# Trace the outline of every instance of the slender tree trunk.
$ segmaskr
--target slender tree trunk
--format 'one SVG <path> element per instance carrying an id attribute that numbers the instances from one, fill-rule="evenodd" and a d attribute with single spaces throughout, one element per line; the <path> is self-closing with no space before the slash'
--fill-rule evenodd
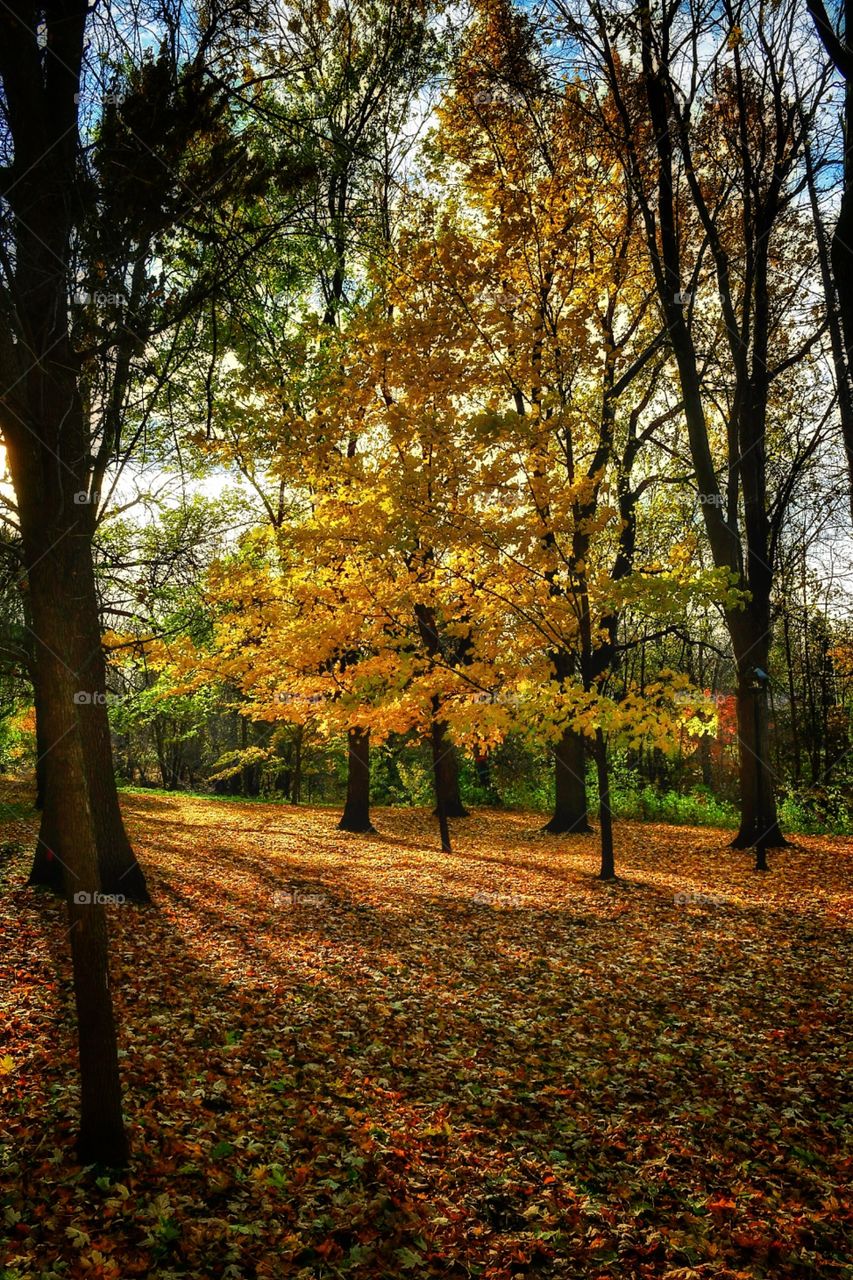
<path id="1" fill-rule="evenodd" d="M 341 830 L 364 833 L 376 831 L 370 820 L 370 731 L 356 727 L 348 730 L 347 796 L 343 813 L 338 826 Z"/>
<path id="2" fill-rule="evenodd" d="M 161 778 L 161 785 L 164 790 L 169 790 L 169 768 L 165 744 L 166 740 L 164 721 L 164 717 L 157 715 L 152 719 L 152 730 L 158 767 Z"/>
<path id="3" fill-rule="evenodd" d="M 712 767 L 710 738 L 707 734 L 703 734 L 700 738 L 699 743 L 699 753 L 702 781 L 704 786 L 710 789 L 713 785 L 713 771 Z"/>
<path id="4" fill-rule="evenodd" d="M 442 852 L 448 853 L 452 852 L 446 800 L 445 783 L 443 779 L 442 766 L 447 757 L 446 747 L 447 743 L 445 726 L 438 718 L 439 707 L 435 698 L 431 730 L 434 782 L 437 805 L 435 811 L 438 818 Z"/>
<path id="5" fill-rule="evenodd" d="M 833 341 L 841 406 L 840 420 L 848 470 L 851 515 L 853 515 L 853 413 L 851 409 L 853 368 L 853 66 L 847 64 L 845 71 L 843 142 L 844 151 L 842 196 L 830 250 L 832 271 L 837 295 L 843 343 L 843 357 L 838 351 L 837 341 Z M 853 36 L 853 6 L 849 0 L 842 0 L 843 12 L 843 38 L 848 50 Z M 827 298 L 828 308 L 833 311 L 831 298 Z"/>
<path id="6" fill-rule="evenodd" d="M 767 859 L 767 852 L 769 829 L 764 825 L 762 808 L 763 788 L 763 779 L 760 764 L 757 776 L 757 811 L 758 815 L 754 840 L 755 858 L 755 870 L 764 872 L 769 870 Z M 763 687 L 760 691 L 755 692 L 753 702 L 755 725 L 754 732 L 755 754 L 759 763 L 769 759 L 765 738 L 765 730 L 767 715 L 767 689 Z M 764 713 L 762 720 L 762 709 Z"/>
<path id="7" fill-rule="evenodd" d="M 585 772 L 586 766 L 586 747 L 584 735 L 567 727 L 554 748 L 555 770 L 555 804 L 553 816 L 544 827 L 543 831 L 555 834 L 592 832 L 592 828 L 589 822 Z"/>
<path id="8" fill-rule="evenodd" d="M 610 791 L 609 768 L 605 736 L 600 726 L 596 731 L 594 750 L 599 793 L 599 812 L 601 863 L 599 878 L 606 881 L 616 880 L 614 852 L 612 812 Z"/>
<path id="9" fill-rule="evenodd" d="M 469 813 L 462 803 L 459 782 L 459 767 L 458 756 L 449 738 L 446 725 L 440 718 L 440 700 L 436 696 L 433 700 L 432 725 L 433 761 L 437 802 L 434 813 L 441 821 L 451 817 L 466 817 Z M 423 645 L 430 658 L 434 659 L 441 649 L 437 624 L 434 609 L 418 603 L 414 611 Z"/>
<path id="10" fill-rule="evenodd" d="M 840 210 L 831 247 L 827 247 L 810 145 L 804 147 L 807 182 L 812 210 L 816 244 L 825 300 L 838 403 L 838 416 L 848 472 L 848 504 L 853 518 L 853 383 L 850 376 L 853 371 L 853 288 L 849 275 L 853 267 L 853 255 L 848 237 L 853 234 L 853 193 L 850 188 L 853 177 L 853 144 L 849 132 L 853 123 L 851 116 L 853 94 L 848 82 L 845 87 L 844 188 Z"/>
<path id="11" fill-rule="evenodd" d="M 783 631 L 790 710 L 794 781 L 799 784 L 802 774 L 801 750 L 800 745 L 800 731 L 798 721 L 798 710 L 790 633 L 790 622 L 787 602 L 785 600 L 783 610 Z"/>
<path id="12" fill-rule="evenodd" d="M 245 752 L 248 745 L 248 723 L 245 716 L 239 716 L 239 734 L 241 751 Z M 249 771 L 245 763 L 241 766 L 240 775 L 240 791 L 241 795 L 246 796 L 250 795 L 249 788 Z"/>
<path id="13" fill-rule="evenodd" d="M 302 725 L 297 725 L 294 744 L 294 759 L 292 779 L 291 801 L 293 805 L 299 805 L 301 801 L 302 779 L 302 762 L 303 730 Z"/>
<path id="14" fill-rule="evenodd" d="M 492 783 L 490 759 L 488 753 L 484 752 L 477 752 L 474 760 L 478 784 L 493 797 L 494 793 Z"/>
<path id="15" fill-rule="evenodd" d="M 824 767 L 820 776 L 826 780 L 829 775 L 831 765 L 830 754 L 829 712 L 830 706 L 830 695 L 829 678 L 832 668 L 829 655 L 829 642 L 824 631 L 821 636 L 821 748 L 824 755 Z"/>

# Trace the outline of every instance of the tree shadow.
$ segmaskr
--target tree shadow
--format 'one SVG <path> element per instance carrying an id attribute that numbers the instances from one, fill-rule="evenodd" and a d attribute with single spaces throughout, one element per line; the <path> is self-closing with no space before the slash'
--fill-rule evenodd
<path id="1" fill-rule="evenodd" d="M 826 1158 L 838 1136 L 829 1123 L 832 1083 L 798 1040 L 797 994 L 809 1008 L 809 1034 L 821 1040 L 838 1030 L 827 993 L 842 978 L 825 944 L 832 931 L 786 901 L 737 899 L 759 888 L 736 884 L 725 903 L 714 901 L 721 857 L 712 876 L 694 862 L 636 871 L 613 893 L 580 870 L 555 873 L 552 842 L 524 859 L 498 847 L 493 858 L 464 849 L 453 861 L 414 845 L 406 862 L 386 859 L 387 839 L 302 838 L 296 847 L 257 848 L 253 838 L 294 840 L 283 824 L 210 830 L 202 847 L 194 833 L 145 813 L 157 843 L 138 842 L 159 910 L 124 907 L 110 913 L 115 996 L 134 1158 L 128 1177 L 129 1201 L 110 1231 L 131 1262 L 151 1253 L 145 1233 L 159 1240 L 160 1265 L 217 1277 L 230 1264 L 246 1274 L 288 1275 L 309 1267 L 319 1274 L 398 1275 L 404 1262 L 436 1254 L 439 1275 L 476 1264 L 509 1267 L 531 1242 L 529 1210 L 561 1235 L 560 1251 L 580 1275 L 591 1264 L 583 1243 L 592 1228 L 614 1248 L 639 1219 L 625 1188 L 635 1166 L 658 1191 L 647 1231 L 677 1227 L 685 1198 L 725 1185 L 735 1157 L 757 1161 L 778 1146 L 772 1130 L 796 1080 L 805 1128 Z M 14 965 L 32 955 L 26 987 L 40 990 L 30 1018 L 33 1047 L 13 1125 L 36 1264 L 78 1260 L 65 1228 L 101 1231 L 103 1204 L 71 1193 L 63 1200 L 43 1173 L 46 1147 L 71 1144 L 75 1109 L 70 974 L 61 903 L 46 903 L 21 890 L 15 904 Z M 810 1194 L 809 1170 L 766 1166 L 782 1204 Z M 263 1239 L 229 1230 L 228 1223 L 263 1224 Z M 827 875 L 830 855 L 812 851 L 814 876 Z M 49 1241 L 39 1225 L 48 1208 L 55 1226 Z M 749 1053 L 739 1047 L 748 1010 Z M 822 964 L 803 964 L 811 946 Z M 838 866 L 829 893 L 843 887 Z M 161 1223 L 176 1220 L 176 1240 Z"/>

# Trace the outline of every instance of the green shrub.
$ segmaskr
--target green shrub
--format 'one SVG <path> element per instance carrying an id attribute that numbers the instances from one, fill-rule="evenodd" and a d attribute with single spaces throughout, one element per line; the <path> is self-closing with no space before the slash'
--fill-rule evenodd
<path id="1" fill-rule="evenodd" d="M 799 788 L 785 787 L 780 790 L 779 801 L 779 814 L 782 830 L 807 834 L 853 835 L 853 797 L 850 787 L 812 785 Z"/>

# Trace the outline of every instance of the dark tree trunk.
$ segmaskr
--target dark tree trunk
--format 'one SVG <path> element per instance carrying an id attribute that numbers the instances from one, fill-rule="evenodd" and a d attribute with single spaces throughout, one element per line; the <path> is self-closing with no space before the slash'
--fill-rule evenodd
<path id="1" fill-rule="evenodd" d="M 152 719 L 152 729 L 156 756 L 161 779 L 161 787 L 165 790 L 170 790 L 170 771 L 167 754 L 166 743 L 166 730 L 164 717 L 157 715 Z"/>
<path id="2" fill-rule="evenodd" d="M 554 749 L 555 767 L 555 804 L 553 816 L 542 830 L 554 834 L 589 832 L 593 829 L 589 822 L 585 772 L 586 764 L 586 745 L 583 735 L 567 727 Z"/>
<path id="3" fill-rule="evenodd" d="M 853 359 L 853 285 L 851 279 L 853 260 L 850 238 L 853 234 L 853 137 L 853 91 L 848 80 L 845 86 L 843 192 L 837 221 L 831 245 L 827 244 L 811 150 L 808 144 L 804 149 L 807 182 L 812 210 L 816 244 L 826 306 L 826 312 L 836 384 L 838 416 L 848 472 L 848 504 L 853 517 Z"/>
<path id="4" fill-rule="evenodd" d="M 4 22 L 0 51 L 7 161 L 12 147 L 16 181 L 4 184 L 4 297 L 15 310 L 0 327 L 0 422 L 17 501 L 34 640 L 39 702 L 45 743 L 45 806 L 55 853 L 64 869 L 79 1041 L 81 1116 L 77 1148 L 81 1160 L 115 1166 L 125 1163 L 128 1149 L 122 1117 L 115 1025 L 108 979 L 107 927 L 103 904 L 98 902 L 101 856 L 112 870 L 116 850 L 103 839 L 110 824 L 95 812 L 115 790 L 105 704 L 81 701 L 81 691 L 104 693 L 103 663 L 92 553 L 95 519 L 91 492 L 93 445 L 81 395 L 82 363 L 69 338 L 68 301 L 77 268 L 75 221 L 83 207 L 77 103 L 88 13 L 87 0 L 68 0 L 60 6 L 19 6 L 14 21 Z M 96 765 L 107 775 L 100 786 Z"/>
<path id="5" fill-rule="evenodd" d="M 96 837 L 102 890 L 109 894 L 120 894 L 129 900 L 147 904 L 150 900 L 144 876 L 130 845 L 119 807 L 106 705 L 105 670 L 100 640 L 100 625 L 93 579 L 91 589 L 75 599 L 75 619 L 82 634 L 91 637 L 96 648 L 86 653 L 84 644 L 75 644 L 77 656 L 75 696 L 80 700 L 80 730 Z M 57 793 L 45 785 L 45 802 L 42 809 L 42 820 L 28 883 L 61 891 L 61 880 L 56 863 L 57 850 L 56 831 L 62 816 L 50 811 Z M 53 767 L 53 749 L 49 747 L 40 752 L 45 783 Z M 37 668 L 40 674 L 51 656 L 41 651 L 37 657 Z M 37 684 L 43 679 L 39 673 Z"/>
<path id="6" fill-rule="evenodd" d="M 735 378 L 729 394 L 731 409 L 726 425 L 727 461 L 725 486 L 720 489 L 720 461 L 713 451 L 701 355 L 695 340 L 692 309 L 683 305 L 681 290 L 690 273 L 681 253 L 679 173 L 685 169 L 682 132 L 671 125 L 684 109 L 678 101 L 678 74 L 669 60 L 673 46 L 659 41 L 658 16 L 647 6 L 639 10 L 642 75 L 647 119 L 652 131 L 657 160 L 653 190 L 639 166 L 631 174 L 642 206 L 651 263 L 681 386 L 684 419 L 707 535 L 715 566 L 730 571 L 738 587 L 751 593 L 744 609 L 727 611 L 726 622 L 738 668 L 738 711 L 742 820 L 734 845 L 752 844 L 760 827 L 767 827 L 769 839 L 783 843 L 776 819 L 773 780 L 760 741 L 756 741 L 753 697 L 746 687 L 756 666 L 766 671 L 770 637 L 773 544 L 785 512 L 784 485 L 776 502 L 769 500 L 766 446 L 767 409 L 771 383 L 769 352 L 772 311 L 770 245 L 787 200 L 783 189 L 797 162 L 797 145 L 792 144 L 759 199 L 755 184 L 758 170 L 750 166 L 741 176 L 748 184 L 750 216 L 742 222 L 740 252 L 753 258 L 751 288 L 739 301 L 730 286 L 731 249 L 723 251 L 724 238 L 716 229 L 707 237 L 716 270 L 719 300 Z M 768 141 L 784 107 L 781 88 L 774 90 L 773 107 L 766 119 L 751 112 L 743 86 L 737 81 L 734 105 L 740 128 Z M 688 183 L 689 200 L 707 227 L 717 215 L 708 205 L 692 170 Z M 626 127 L 624 140 L 633 153 L 635 141 L 618 77 L 610 77 Z M 758 708 L 760 729 L 768 723 L 765 693 Z"/>
<path id="7" fill-rule="evenodd" d="M 760 839 L 765 848 L 780 848 L 788 844 L 780 830 L 777 815 L 773 774 L 769 764 L 766 746 L 768 739 L 768 701 L 766 688 L 757 689 L 752 675 L 755 666 L 760 666 L 764 655 L 753 646 L 744 666 L 740 666 L 736 701 L 739 748 L 739 774 L 741 805 L 741 820 L 738 832 L 731 844 L 732 848 L 743 849 L 756 847 Z"/>
<path id="8" fill-rule="evenodd" d="M 127 1163 L 129 1148 L 123 1120 L 115 1022 L 109 984 L 107 923 L 104 905 L 97 901 L 99 879 L 93 815 L 88 801 L 84 759 L 79 732 L 73 728 L 57 748 L 57 767 L 52 773 L 49 791 L 58 791 L 57 801 L 65 815 L 60 841 L 62 862 L 66 870 L 66 890 L 77 1024 L 80 1079 L 80 1125 L 75 1146 L 80 1163 L 120 1167 Z"/>
<path id="9" fill-rule="evenodd" d="M 446 725 L 439 720 L 437 728 L 439 747 L 433 760 L 436 783 L 437 804 L 433 814 L 440 817 L 439 808 L 442 803 L 446 818 L 461 818 L 470 816 L 461 799 L 459 776 L 459 761 L 456 749 L 448 737 Z M 437 730 L 433 727 L 433 737 Z"/>
<path id="10" fill-rule="evenodd" d="M 370 731 L 359 728 L 349 728 L 348 736 L 347 795 L 343 814 L 338 824 L 339 829 L 352 832 L 368 833 L 376 831 L 370 820 Z"/>
<path id="11" fill-rule="evenodd" d="M 104 906 L 97 902 L 98 856 L 91 810 L 85 810 L 86 791 L 82 752 L 77 744 L 75 779 L 79 800 L 72 793 L 64 797 L 68 806 L 67 840 L 63 845 L 63 860 L 71 870 L 84 859 L 86 867 L 69 876 L 68 907 L 78 1039 L 81 1098 L 80 1125 L 76 1145 L 80 1163 L 119 1167 L 127 1163 L 129 1147 L 123 1120 L 115 1022 L 109 982 L 107 920 Z M 86 892 L 75 888 L 84 882 L 92 887 Z M 89 901 L 80 901 L 83 892 L 89 893 Z"/>
<path id="12" fill-rule="evenodd" d="M 490 761 L 489 755 L 485 753 L 477 753 L 474 760 L 478 784 L 485 790 L 493 794 Z"/>
<path id="13" fill-rule="evenodd" d="M 259 794 L 259 785 L 258 770 L 256 764 L 246 763 L 241 767 L 240 778 L 241 795 L 248 797 L 253 797 Z M 245 752 L 249 745 L 249 722 L 245 716 L 240 716 L 240 735 L 241 748 Z"/>
<path id="14" fill-rule="evenodd" d="M 599 878 L 608 882 L 616 879 L 614 853 L 612 813 L 610 791 L 609 766 L 605 736 L 600 726 L 596 731 L 595 744 L 595 757 L 599 794 L 599 814 L 601 861 Z"/>
<path id="15" fill-rule="evenodd" d="M 35 808 L 40 811 L 44 810 L 47 785 L 47 756 L 50 744 L 46 733 L 44 712 L 40 705 L 41 698 L 39 693 L 38 682 L 34 679 L 33 687 L 36 727 L 36 789 Z"/>
<path id="16" fill-rule="evenodd" d="M 436 794 L 436 806 L 434 813 L 442 823 L 451 817 L 466 817 L 469 813 L 462 803 L 459 782 L 459 763 L 456 751 L 448 736 L 446 724 L 440 719 L 440 699 L 434 697 L 432 705 L 432 723 L 431 736 L 433 748 L 433 765 Z M 442 651 L 434 609 L 418 603 L 415 607 L 415 614 L 424 648 L 432 660 Z"/>
<path id="17" fill-rule="evenodd" d="M 302 779 L 302 761 L 303 729 L 300 724 L 296 729 L 294 745 L 294 760 L 292 778 L 291 803 L 298 806 L 301 801 Z"/>
<path id="18" fill-rule="evenodd" d="M 799 784 L 802 776 L 802 769 L 798 705 L 790 633 L 790 623 L 788 603 L 785 599 L 783 610 L 783 630 L 789 701 L 794 783 Z"/>
<path id="19" fill-rule="evenodd" d="M 46 780 L 45 795 L 40 824 L 33 861 L 28 881 L 28 885 L 48 888 L 57 894 L 64 894 L 64 878 L 60 852 L 60 838 L 59 803 Z"/>
<path id="20" fill-rule="evenodd" d="M 703 785 L 709 789 L 713 787 L 713 772 L 711 756 L 711 739 L 708 734 L 704 734 L 700 737 L 699 744 L 699 757 L 702 781 Z"/>
<path id="21" fill-rule="evenodd" d="M 115 776 L 109 727 L 105 704 L 82 707 L 83 744 L 98 852 L 98 860 L 102 891 L 109 894 L 121 894 L 128 899 L 140 903 L 149 903 L 150 899 L 144 875 L 131 846 L 121 814 Z"/>
<path id="22" fill-rule="evenodd" d="M 843 441 L 847 463 L 849 479 L 851 515 L 853 512 L 853 412 L 849 406 L 849 402 L 853 396 L 849 388 L 853 363 L 853 281 L 850 276 L 853 271 L 853 252 L 850 248 L 849 238 L 853 238 L 853 191 L 846 189 L 832 243 L 833 272 L 837 285 L 844 337 L 845 365 L 838 375 L 840 380 L 846 376 L 848 383 L 844 393 L 848 404 L 847 412 L 842 415 Z M 848 97 L 853 98 L 853 90 L 847 88 Z"/>
<path id="23" fill-rule="evenodd" d="M 74 671 L 75 647 L 68 635 L 70 620 L 77 621 L 76 604 L 85 595 L 91 572 L 90 543 L 86 537 L 75 537 L 73 528 L 57 545 L 50 546 L 55 534 L 48 535 L 46 546 L 30 534 L 32 526 L 23 512 L 22 522 L 35 630 L 47 656 L 41 662 L 43 710 L 46 731 L 52 743 L 44 809 L 51 827 L 52 865 L 61 866 L 67 903 L 78 1031 L 81 1101 L 77 1154 L 81 1162 L 117 1167 L 126 1163 L 129 1148 L 123 1122 L 115 1024 L 109 984 L 107 923 L 104 906 L 97 900 L 101 886 L 95 816 L 89 795 L 84 723 L 91 706 L 77 701 L 79 679 Z"/>
<path id="24" fill-rule="evenodd" d="M 844 55 L 841 70 L 845 80 L 843 140 L 844 150 L 842 196 L 831 245 L 831 266 L 838 300 L 843 348 L 843 355 L 836 350 L 836 364 L 842 435 L 848 470 L 851 515 L 853 515 L 853 401 L 853 271 L 853 60 L 850 47 L 853 34 L 853 6 L 849 0 L 842 0 Z M 832 319 L 832 298 L 827 298 L 827 303 Z M 841 345 L 835 340 L 833 347 Z"/>
<path id="25" fill-rule="evenodd" d="M 445 727 L 438 717 L 439 708 L 435 699 L 433 719 L 431 727 L 431 737 L 435 791 L 437 804 L 435 812 L 438 818 L 442 852 L 448 853 L 452 852 L 446 800 L 445 784 L 442 772 L 443 763 L 447 758 L 447 740 Z"/>
<path id="26" fill-rule="evenodd" d="M 95 524 L 89 504 L 79 504 L 73 526 L 76 554 L 86 562 L 77 577 L 78 590 L 73 601 L 73 627 L 66 626 L 73 673 L 76 684 L 74 694 L 81 711 L 78 719 L 98 851 L 102 892 L 122 895 L 129 900 L 147 904 L 150 900 L 144 875 L 134 855 L 120 811 L 107 706 L 106 665 L 101 640 L 101 622 L 91 558 L 91 542 Z M 27 883 L 63 891 L 56 864 L 56 843 L 57 815 L 50 813 L 48 779 L 53 763 L 53 744 L 46 729 L 45 672 L 53 657 L 40 637 L 36 639 L 33 674 L 37 745 L 37 790 L 41 800 L 42 822 Z"/>

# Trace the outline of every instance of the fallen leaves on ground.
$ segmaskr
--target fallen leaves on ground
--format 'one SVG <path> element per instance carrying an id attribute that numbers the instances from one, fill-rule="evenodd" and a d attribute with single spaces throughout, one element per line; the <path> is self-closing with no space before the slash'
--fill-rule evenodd
<path id="1" fill-rule="evenodd" d="M 128 1277 L 461 1277 L 721 1278 L 851 1277 L 850 1135 L 850 938 L 853 841 L 799 836 L 796 846 L 773 854 L 770 876 L 754 875 L 750 855 L 728 849 L 723 831 L 634 824 L 617 826 L 619 884 L 599 883 L 594 836 L 540 836 L 534 814 L 483 812 L 455 824 L 455 853 L 439 853 L 434 821 L 425 812 L 379 810 L 377 836 L 345 836 L 329 810 L 134 795 L 125 797 L 126 815 L 156 906 L 111 908 L 112 965 L 133 1163 L 120 1177 L 76 1169 L 69 1160 L 76 1101 L 72 1000 L 63 904 L 23 886 L 29 853 L 4 861 L 0 937 L 4 1038 L 0 1046 L 0 1094 L 9 1124 L 1 1147 L 7 1280 L 27 1276 L 124 1280 Z M 31 847 L 34 823 L 21 818 L 5 825 L 9 836 Z"/>

